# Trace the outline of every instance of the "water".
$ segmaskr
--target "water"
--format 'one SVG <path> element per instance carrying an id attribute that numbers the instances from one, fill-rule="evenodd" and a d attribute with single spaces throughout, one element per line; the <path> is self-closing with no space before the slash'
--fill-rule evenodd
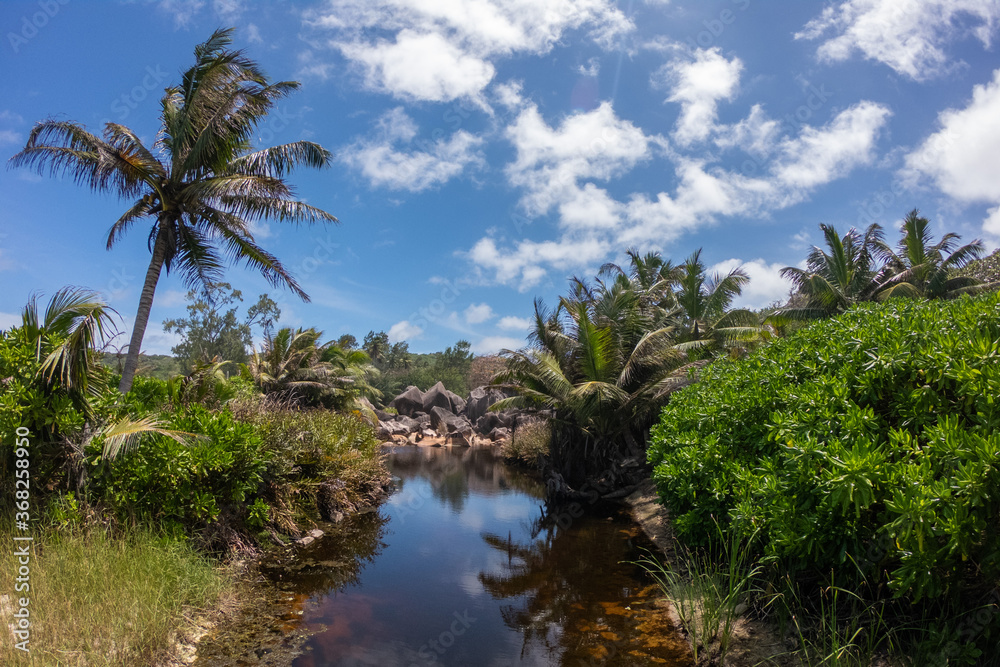
<path id="1" fill-rule="evenodd" d="M 543 518 L 543 488 L 528 476 L 509 470 L 490 449 L 393 448 L 389 463 L 399 490 L 377 511 L 348 519 L 338 535 L 329 535 L 304 551 L 296 572 L 275 572 L 297 609 L 284 617 L 288 628 L 320 630 L 305 643 L 305 653 L 294 660 L 294 667 L 348 666 L 409 667 L 436 665 L 472 667 L 691 664 L 689 655 L 659 600 L 663 596 L 639 568 L 624 561 L 637 560 L 649 546 L 635 525 L 613 505 L 577 518 L 568 513 Z"/>

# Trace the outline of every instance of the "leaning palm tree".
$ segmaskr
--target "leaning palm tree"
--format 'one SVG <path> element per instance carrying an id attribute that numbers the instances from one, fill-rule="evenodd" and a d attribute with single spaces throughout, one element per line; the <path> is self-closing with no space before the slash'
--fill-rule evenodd
<path id="1" fill-rule="evenodd" d="M 119 389 L 125 394 L 131 387 L 160 271 L 178 272 L 188 286 L 201 286 L 220 279 L 225 265 L 223 255 L 257 270 L 272 284 L 286 286 L 306 301 L 307 295 L 278 259 L 256 244 L 251 224 L 263 220 L 298 223 L 337 222 L 333 215 L 297 200 L 284 178 L 298 165 L 321 168 L 330 164 L 332 155 L 318 144 L 304 141 L 253 151 L 250 144 L 257 128 L 278 101 L 298 88 L 298 82 L 270 83 L 256 63 L 230 47 L 233 29 L 219 30 L 195 49 L 196 64 L 183 73 L 181 84 L 167 88 L 161 102 L 161 128 L 151 150 L 128 127 L 108 122 L 100 138 L 74 122 L 47 120 L 34 125 L 24 149 L 10 159 L 11 166 L 35 168 L 39 173 L 64 174 L 98 192 L 110 192 L 133 203 L 111 227 L 107 240 L 108 250 L 140 219 L 151 222 L 147 241 L 152 255 L 143 286 Z"/>
<path id="2" fill-rule="evenodd" d="M 793 319 L 807 319 L 831 316 L 845 311 L 856 303 L 873 299 L 879 287 L 878 277 L 880 268 L 875 258 L 883 239 L 883 233 L 880 225 L 872 224 L 863 233 L 852 227 L 842 238 L 833 226 L 820 224 L 828 250 L 813 246 L 807 257 L 805 269 L 786 267 L 781 270 L 781 275 L 792 282 L 807 301 L 802 307 L 782 309 L 777 316 Z"/>
<path id="3" fill-rule="evenodd" d="M 885 266 L 880 276 L 880 288 L 876 296 L 880 301 L 895 296 L 932 299 L 941 298 L 953 298 L 965 293 L 976 293 L 993 286 L 984 284 L 970 276 L 953 276 L 952 272 L 981 257 L 984 251 L 983 243 L 978 240 L 956 248 L 960 236 L 953 233 L 945 234 L 938 243 L 932 243 L 928 219 L 920 216 L 918 210 L 914 209 L 905 217 L 901 226 L 901 238 L 895 250 L 883 242 L 877 245 L 878 252 L 885 261 Z"/>

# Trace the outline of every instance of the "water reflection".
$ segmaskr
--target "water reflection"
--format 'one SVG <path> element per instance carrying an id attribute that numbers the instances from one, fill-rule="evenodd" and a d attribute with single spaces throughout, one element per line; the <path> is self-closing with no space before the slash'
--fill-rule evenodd
<path id="1" fill-rule="evenodd" d="M 375 513 L 355 517 L 305 552 L 293 568 L 271 572 L 293 599 L 294 610 L 283 622 L 300 628 L 321 629 L 305 643 L 306 652 L 291 663 L 296 667 L 344 666 L 415 667 L 434 664 L 478 667 L 689 664 L 682 645 L 658 603 L 659 593 L 637 568 L 621 562 L 636 559 L 642 538 L 637 528 L 613 509 L 560 527 L 545 517 L 540 483 L 506 467 L 490 449 L 403 448 L 393 450 L 389 464 L 397 480 L 397 492 Z"/>
<path id="2" fill-rule="evenodd" d="M 500 609 L 505 625 L 523 635 L 523 652 L 544 652 L 554 657 L 551 664 L 643 666 L 653 664 L 685 664 L 689 654 L 670 621 L 659 590 L 640 569 L 627 563 L 641 557 L 640 547 L 649 548 L 639 528 L 617 510 L 609 507 L 595 516 L 578 517 L 573 524 L 562 529 L 547 515 L 535 521 L 528 539 L 517 543 L 509 536 L 484 532 L 483 541 L 507 557 L 507 564 L 498 572 L 484 572 L 479 576 L 487 591 L 496 599 L 513 601 Z"/>

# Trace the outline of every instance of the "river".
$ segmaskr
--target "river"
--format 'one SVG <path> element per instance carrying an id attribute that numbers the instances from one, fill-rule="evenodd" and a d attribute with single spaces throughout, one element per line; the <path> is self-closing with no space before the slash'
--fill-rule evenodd
<path id="1" fill-rule="evenodd" d="M 633 666 L 690 664 L 689 652 L 663 607 L 660 591 L 641 569 L 631 563 L 652 546 L 618 505 L 594 505 L 584 514 L 545 510 L 543 487 L 529 476 L 508 468 L 491 448 L 390 448 L 389 465 L 396 480 L 397 491 L 376 511 L 350 517 L 331 534 L 303 549 L 295 571 L 276 569 L 271 573 L 296 608 L 283 619 L 285 629 L 313 632 L 293 667 L 414 667 L 434 665 L 473 667 L 532 666 Z"/>

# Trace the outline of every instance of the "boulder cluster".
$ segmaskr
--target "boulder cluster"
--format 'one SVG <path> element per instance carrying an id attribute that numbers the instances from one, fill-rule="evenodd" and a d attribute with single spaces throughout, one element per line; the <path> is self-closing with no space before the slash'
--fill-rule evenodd
<path id="1" fill-rule="evenodd" d="M 490 411 L 491 406 L 506 396 L 498 388 L 482 387 L 474 389 L 466 400 L 447 389 L 439 382 L 425 392 L 412 385 L 387 404 L 398 414 L 375 410 L 379 418 L 378 432 L 383 441 L 401 444 L 445 444 L 464 446 L 496 443 L 507 439 L 520 418 L 526 417 L 520 410 Z"/>

